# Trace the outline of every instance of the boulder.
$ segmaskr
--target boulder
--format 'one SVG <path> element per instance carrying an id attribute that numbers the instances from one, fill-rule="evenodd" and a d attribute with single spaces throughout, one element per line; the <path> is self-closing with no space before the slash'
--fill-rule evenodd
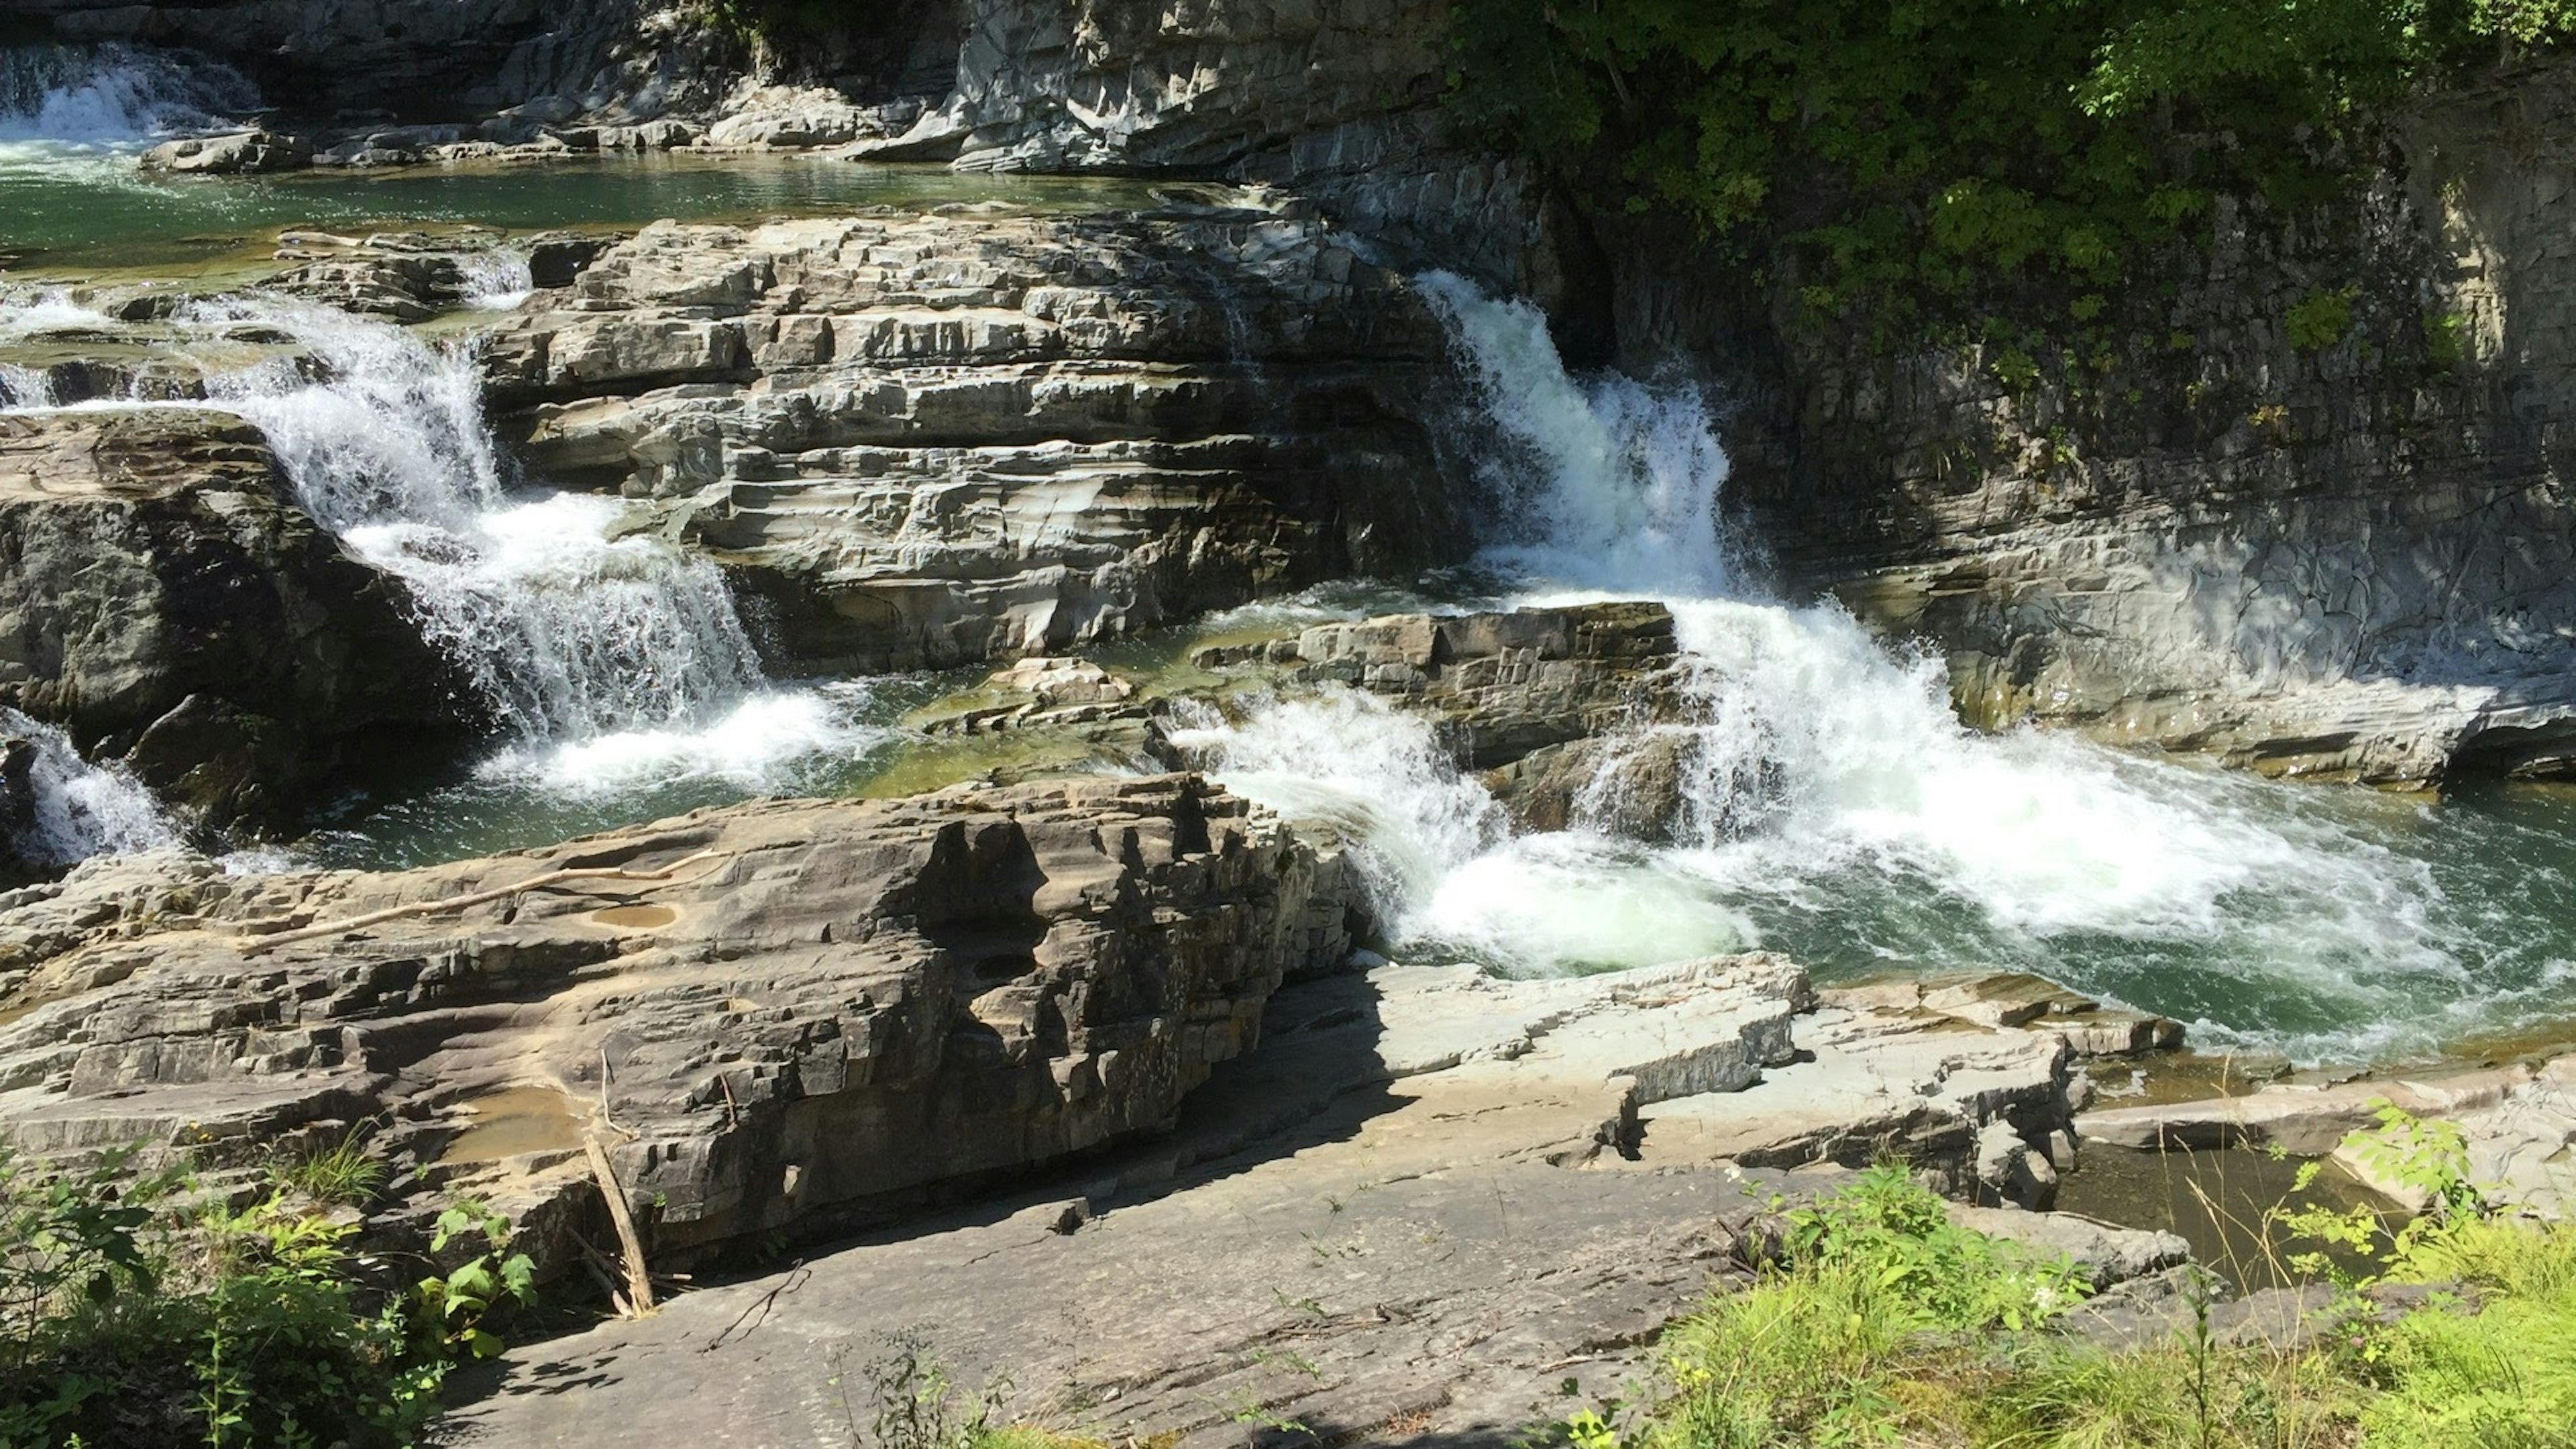
<path id="1" fill-rule="evenodd" d="M 602 1138 L 662 1263 L 747 1233 L 818 1233 L 866 1213 L 1159 1129 L 1210 1069 L 1256 1042 L 1265 1003 L 1286 974 L 1336 964 L 1349 953 L 1347 881 L 1282 827 L 1194 776 L 1091 780 L 884 802 L 774 801 L 715 810 L 546 849 L 404 873 L 229 876 L 201 862 L 100 862 L 0 913 L 0 963 L 18 1004 L 45 1003 L 0 1033 L 0 1123 L 24 1149 L 70 1153 L 141 1137 L 164 1148 L 192 1145 L 211 1168 L 255 1161 L 278 1140 L 384 1114 L 386 1147 L 441 1192 L 470 1180 L 498 1200 L 551 1221 L 584 1174 L 565 1165 L 585 1133 Z M 522 1132 L 472 1135 L 476 1105 Z"/>
<path id="2" fill-rule="evenodd" d="M 802 672 L 881 671 L 1047 652 L 1355 573 L 1400 573 L 1462 553 L 1470 540 L 1424 423 L 1447 368 L 1439 326 L 1399 277 L 1360 261 L 1328 226 L 1259 209 L 1191 205 L 1132 216 L 914 216 L 784 222 L 752 228 L 656 224 L 598 257 L 561 292 L 544 294 L 496 332 L 484 356 L 499 421 L 547 476 L 652 500 L 770 614 L 776 652 Z"/>
<path id="3" fill-rule="evenodd" d="M 449 673 L 406 618 L 407 599 L 397 582 L 351 557 L 300 509 L 258 430 L 232 415 L 188 406 L 0 418 L 0 554 L 12 562 L 0 575 L 0 702 L 64 727 L 94 753 L 126 757 L 143 782 L 217 824 L 282 818 L 304 802 L 356 739 L 385 740 L 387 730 L 449 731 L 457 720 L 445 687 Z"/>
<path id="4" fill-rule="evenodd" d="M 145 170 L 184 174 L 247 174 L 305 169 L 314 163 L 315 151 L 310 143 L 300 138 L 263 131 L 250 131 L 233 134 L 175 140 L 146 150 L 140 162 Z"/>

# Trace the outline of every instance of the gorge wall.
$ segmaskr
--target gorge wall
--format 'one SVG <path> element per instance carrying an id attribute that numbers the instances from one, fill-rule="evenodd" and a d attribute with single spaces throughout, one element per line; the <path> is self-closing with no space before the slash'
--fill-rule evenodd
<path id="1" fill-rule="evenodd" d="M 2466 91 L 2423 98 L 2389 122 L 2378 170 L 2356 199 L 2296 216 L 2223 200 L 2207 251 L 2165 256 L 2137 278 L 2095 372 L 2013 381 L 2000 348 L 1884 353 L 1798 317 L 1791 286 L 1713 285 L 1686 242 L 1622 224 L 1615 329 L 1632 364 L 1679 341 L 1732 406 L 1733 489 L 1790 579 L 1833 588 L 1868 619 L 1942 643 L 1964 714 L 1986 724 L 2033 718 L 2223 755 L 2267 772 L 2400 783 L 2468 773 L 2556 771 L 2565 756 L 2571 511 L 2561 472 L 2571 382 L 2565 213 L 2570 69 L 2538 64 Z M 2338 323 L 2327 336 L 2291 325 L 2302 308 Z"/>

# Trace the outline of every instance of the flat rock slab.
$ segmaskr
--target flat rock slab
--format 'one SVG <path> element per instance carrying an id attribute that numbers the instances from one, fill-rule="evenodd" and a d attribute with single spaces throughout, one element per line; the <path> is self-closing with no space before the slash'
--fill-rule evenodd
<path id="1" fill-rule="evenodd" d="M 888 1334 L 915 1334 L 960 1383 L 1006 1382 L 1009 1418 L 1196 1446 L 1323 1442 L 1502 1446 L 1639 1377 L 1663 1324 L 1697 1304 L 1772 1206 L 1849 1180 L 1830 1162 L 1783 1171 L 1703 1158 L 1654 1166 L 1652 1119 L 1659 1106 L 1733 1099 L 1766 1113 L 1829 1070 L 1792 1039 L 1815 1021 L 1870 1021 L 1889 1039 L 1920 1036 L 1973 1063 L 1972 1041 L 2039 1065 L 2026 1075 L 2058 1103 L 2045 1126 L 2062 1133 L 2065 1044 L 2055 1035 L 1978 1026 L 1934 1013 L 1801 1015 L 1813 1002 L 1803 974 L 1779 957 L 1749 956 L 1575 980 L 1504 982 L 1463 967 L 1395 965 L 1285 987 L 1272 1001 L 1259 1049 L 1216 1070 L 1169 1137 L 1057 1175 L 983 1211 L 868 1241 L 760 1280 L 683 1296 L 655 1317 L 522 1348 L 467 1377 L 453 1442 L 516 1445 L 691 1442 L 751 1446 L 840 1442 L 875 1414 L 866 1369 L 887 1357 Z M 2044 1213 L 1987 1210 L 1974 1225 L 2079 1258 L 2104 1282 L 2171 1262 L 2171 1242 Z M 1962 1090 L 1947 1107 L 1969 1114 L 1977 1096 Z"/>

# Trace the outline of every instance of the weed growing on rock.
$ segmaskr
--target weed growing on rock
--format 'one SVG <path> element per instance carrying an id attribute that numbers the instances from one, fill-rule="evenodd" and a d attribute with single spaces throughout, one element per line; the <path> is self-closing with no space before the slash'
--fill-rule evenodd
<path id="1" fill-rule="evenodd" d="M 411 1445 L 438 1411 L 438 1390 L 454 1363 L 499 1349 L 483 1320 L 500 1302 L 531 1297 L 531 1263 L 507 1252 L 508 1221 L 478 1206 L 460 1206 L 441 1216 L 431 1251 L 445 1254 L 453 1239 L 483 1249 L 465 1261 L 404 1286 L 388 1264 L 354 1250 L 355 1220 L 312 1202 L 322 1194 L 282 1186 L 244 1208 L 196 1199 L 182 1170 L 133 1175 L 131 1151 L 108 1153 L 87 1169 L 49 1172 L 0 1148 L 0 1444 L 159 1446 Z M 315 1180 L 344 1185 L 366 1179 L 343 1165 Z"/>

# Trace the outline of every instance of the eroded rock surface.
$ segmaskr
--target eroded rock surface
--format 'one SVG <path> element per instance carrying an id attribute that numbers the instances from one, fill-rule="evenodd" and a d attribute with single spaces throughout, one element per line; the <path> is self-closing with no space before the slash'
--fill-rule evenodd
<path id="1" fill-rule="evenodd" d="M 2561 1217 L 2576 1205 L 2576 1057 L 2563 1056 L 2543 1064 L 2403 1073 L 2340 1083 L 2276 1083 L 2242 1095 L 2090 1111 L 2080 1119 L 2083 1136 L 2128 1147 L 2197 1150 L 2242 1146 L 2276 1148 L 2299 1157 L 2327 1157 L 2374 1190 L 2414 1209 L 2424 1206 L 2427 1191 L 2390 1154 L 2369 1146 L 2346 1146 L 2347 1139 L 2376 1126 L 2381 1106 L 2458 1125 L 2467 1153 L 2468 1179 L 2517 1209 Z"/>
<path id="2" fill-rule="evenodd" d="M 1361 688 L 1431 718 L 1441 739 L 1467 768 L 1486 770 L 1508 765 L 1541 750 L 1604 732 L 1656 708 L 1656 676 L 1677 659 L 1672 616 L 1658 603 L 1615 603 L 1452 615 L 1394 615 L 1358 622 L 1319 625 L 1264 645 L 1207 647 L 1193 657 L 1204 668 L 1259 662 L 1280 670 L 1294 684 L 1341 684 Z"/>
<path id="3" fill-rule="evenodd" d="M 67 728 L 84 746 L 125 760 L 142 780 L 212 823 L 276 817 L 295 808 L 365 736 L 390 729 L 443 730 L 454 720 L 443 667 L 408 620 L 400 585 L 350 556 L 296 505 L 278 464 L 255 427 L 229 415 L 190 407 L 3 417 L 0 424 L 0 653 L 0 701 Z"/>
<path id="4" fill-rule="evenodd" d="M 861 672 L 1047 651 L 1352 573 L 1397 573 L 1460 551 L 1465 535 L 1423 419 L 1444 358 L 1438 326 L 1396 277 L 1360 261 L 1321 223 L 1244 209 L 1185 209 L 1166 216 L 1067 218 L 886 217 L 731 227 L 654 225 L 501 328 L 487 354 L 493 394 L 547 474 L 663 501 L 669 528 L 703 546 L 765 605 L 782 649 L 803 667 Z"/>
<path id="5" fill-rule="evenodd" d="M 810 1386 L 882 1358 L 886 1333 L 916 1333 L 962 1382 L 1008 1379 L 1007 1414 L 1057 1427 L 1207 1446 L 1289 1442 L 1273 1425 L 1293 1419 L 1325 1442 L 1504 1446 L 1565 1413 L 1564 1379 L 1588 1395 L 1616 1395 L 1642 1372 L 1655 1336 L 1778 1230 L 1770 1211 L 1849 1180 L 1830 1164 L 1791 1172 L 1657 1150 L 1656 1112 L 1684 1103 L 1730 1104 L 1748 1132 L 1819 1071 L 1801 1052 L 1813 997 L 1801 972 L 1778 957 L 1749 956 L 1578 980 L 1503 983 L 1466 968 L 1388 965 L 1286 988 L 1271 1002 L 1260 1049 L 1211 1075 L 1170 1137 L 1030 1188 L 990 1209 L 821 1257 L 792 1273 L 677 1299 L 649 1322 L 617 1324 L 506 1356 L 454 1426 L 463 1444 L 579 1444 L 604 1415 L 747 1445 L 796 1445 L 836 1431 L 843 1405 Z M 1966 1220 L 2044 1253 L 2070 1252 L 2105 1285 L 2175 1261 L 2170 1238 L 1994 1209 Z M 1926 1012 L 1880 1020 L 1882 1033 L 2033 1039 L 2032 1103 L 2064 1083 L 2062 1039 Z M 1639 1116 L 1645 1117 L 1644 1159 L 1629 1160 Z M 1116 1304 L 1116 1332 L 1101 1332 L 1101 1302 Z"/>
<path id="6" fill-rule="evenodd" d="M 277 1139 L 387 1114 L 391 1147 L 413 1172 L 450 1179 L 476 1164 L 436 1165 L 467 1121 L 442 1112 L 511 1089 L 560 1093 L 556 1163 L 584 1132 L 601 1134 L 664 1253 L 768 1229 L 806 1230 L 930 1186 L 1025 1167 L 1162 1126 L 1211 1066 L 1249 1048 L 1281 977 L 1347 955 L 1356 900 L 1345 874 L 1198 778 L 1169 775 L 880 802 L 771 802 L 718 810 L 533 852 L 391 875 L 305 872 L 234 878 L 201 861 L 99 862 L 0 911 L 0 957 L 17 1003 L 46 1002 L 0 1033 L 0 1122 L 30 1151 L 79 1150 L 133 1140 L 198 1147 L 217 1164 L 254 1159 Z M 538 1157 L 502 1173 L 495 1200 L 544 1205 L 578 1178 Z"/>

